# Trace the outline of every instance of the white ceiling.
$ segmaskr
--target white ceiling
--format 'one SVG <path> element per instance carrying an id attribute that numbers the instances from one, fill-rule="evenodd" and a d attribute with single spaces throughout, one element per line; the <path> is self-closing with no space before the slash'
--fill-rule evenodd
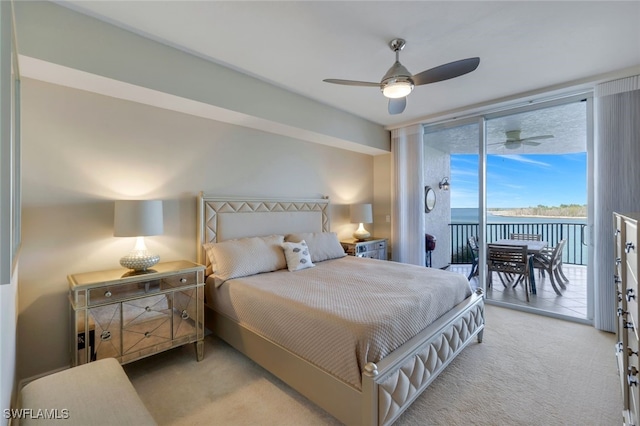
<path id="1" fill-rule="evenodd" d="M 537 94 L 548 89 L 567 89 L 602 79 L 624 75 L 632 67 L 640 67 L 640 1 L 560 1 L 556 2 L 522 1 L 449 1 L 390 1 L 374 2 L 352 1 L 331 2 L 323 1 L 56 1 L 62 5 L 181 49 L 307 97 L 390 127 L 423 121 L 436 116 L 520 96 Z M 418 87 L 409 95 L 406 111 L 400 115 L 388 115 L 386 100 L 376 88 L 341 86 L 321 82 L 326 77 L 378 82 L 394 61 L 394 55 L 386 43 L 398 36 L 408 42 L 399 59 L 413 74 L 445 63 L 478 55 L 482 61 L 475 72 L 450 80 Z"/>
<path id="2" fill-rule="evenodd" d="M 578 153 L 587 151 L 587 110 L 586 103 L 577 98 L 568 103 L 562 103 L 528 111 L 522 111 L 486 120 L 487 153 L 500 155 L 551 154 Z M 479 127 L 475 121 L 471 124 L 442 129 L 432 132 L 428 130 L 424 140 L 426 144 L 438 150 L 454 154 L 478 154 Z M 525 143 L 505 144 L 507 137 L 506 133 L 511 130 L 522 130 L 520 138 L 534 138 L 541 135 L 546 137 L 538 140 L 531 139 Z"/>

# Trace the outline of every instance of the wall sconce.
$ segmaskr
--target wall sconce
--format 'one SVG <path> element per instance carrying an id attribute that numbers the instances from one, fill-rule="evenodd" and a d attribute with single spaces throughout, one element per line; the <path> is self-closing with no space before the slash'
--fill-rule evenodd
<path id="1" fill-rule="evenodd" d="M 136 237 L 136 243 L 133 250 L 127 255 L 120 259 L 120 263 L 123 267 L 137 271 L 145 271 L 149 268 L 157 263 L 160 259 L 159 255 L 148 252 L 144 240 L 144 236 L 162 235 L 163 231 L 163 217 L 162 200 L 115 200 L 114 225 L 114 236 L 119 237 Z"/>
<path id="2" fill-rule="evenodd" d="M 442 190 L 447 191 L 450 189 L 450 184 L 448 180 L 449 178 L 445 176 L 439 184 L 439 188 Z"/>

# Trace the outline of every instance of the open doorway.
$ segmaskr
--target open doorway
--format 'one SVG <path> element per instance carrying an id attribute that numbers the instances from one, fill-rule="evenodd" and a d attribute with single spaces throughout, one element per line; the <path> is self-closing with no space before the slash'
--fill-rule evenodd
<path id="1" fill-rule="evenodd" d="M 437 215 L 425 214 L 426 233 L 435 228 L 439 234 L 438 247 L 446 246 L 447 253 L 440 252 L 438 256 L 449 256 L 449 269 L 467 275 L 472 285 L 485 286 L 487 302 L 584 322 L 591 323 L 588 281 L 589 276 L 587 231 L 590 219 L 588 213 L 588 140 L 590 97 L 576 97 L 479 116 L 462 121 L 425 126 L 425 184 L 443 178 L 442 158 L 447 158 L 449 190 L 437 195 L 446 199 L 449 207 L 448 216 L 442 211 Z M 527 299 L 523 286 L 504 285 L 494 278 L 492 286 L 486 287 L 486 265 L 476 265 L 476 258 L 483 258 L 472 251 L 469 240 L 481 236 L 483 240 L 476 242 L 481 250 L 486 250 L 487 244 L 510 238 L 515 234 L 526 234 L 542 240 L 550 250 L 561 244 L 562 270 L 568 281 L 551 283 L 550 277 L 539 269 L 533 271 L 536 292 Z M 480 200 L 484 193 L 486 210 L 481 211 Z M 447 233 L 443 229 L 443 220 L 447 225 Z M 480 149 L 485 142 L 485 150 Z"/>

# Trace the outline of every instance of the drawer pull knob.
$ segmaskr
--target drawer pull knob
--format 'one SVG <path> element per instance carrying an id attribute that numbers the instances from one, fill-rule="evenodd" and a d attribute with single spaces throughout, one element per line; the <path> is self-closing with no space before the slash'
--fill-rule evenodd
<path id="1" fill-rule="evenodd" d="M 631 289 L 627 289 L 626 294 L 627 301 L 630 302 L 632 299 L 636 299 L 636 295 L 633 293 L 635 293 L 633 288 L 629 288 Z"/>
<path id="2" fill-rule="evenodd" d="M 182 310 L 181 314 L 181 318 L 186 320 L 187 319 L 189 318 L 189 314 L 188 314 L 187 310 Z"/>
<path id="3" fill-rule="evenodd" d="M 148 338 L 151 337 L 151 333 L 149 332 L 145 332 L 144 336 L 146 337 L 144 338 Z"/>
<path id="4" fill-rule="evenodd" d="M 185 278 L 180 278 L 180 282 L 182 283 L 186 283 L 187 281 L 187 279 Z"/>
<path id="5" fill-rule="evenodd" d="M 111 333 L 109 331 L 105 330 L 100 335 L 101 340 L 106 341 L 110 340 L 111 337 Z"/>
<path id="6" fill-rule="evenodd" d="M 112 296 L 112 292 L 108 290 L 104 293 L 104 296 L 108 298 Z"/>
<path id="7" fill-rule="evenodd" d="M 635 246 L 633 242 L 627 242 L 625 245 L 625 251 L 626 253 L 630 253 L 633 250 L 635 250 Z"/>
<path id="8" fill-rule="evenodd" d="M 149 306 L 146 306 L 145 309 L 145 311 L 149 312 L 151 309 Z"/>

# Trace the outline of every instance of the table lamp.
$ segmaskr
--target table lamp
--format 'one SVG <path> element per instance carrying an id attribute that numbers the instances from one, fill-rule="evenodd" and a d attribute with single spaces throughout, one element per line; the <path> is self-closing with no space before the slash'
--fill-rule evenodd
<path id="1" fill-rule="evenodd" d="M 161 200 L 115 200 L 114 223 L 114 236 L 119 237 L 136 237 L 136 242 L 132 251 L 127 255 L 120 259 L 120 264 L 124 267 L 139 272 L 145 271 L 152 266 L 159 262 L 161 256 L 149 253 L 145 244 L 144 237 L 147 236 L 159 235 L 163 233 L 163 213 Z"/>
<path id="2" fill-rule="evenodd" d="M 353 237 L 360 241 L 364 240 L 370 237 L 371 234 L 364 228 L 364 223 L 373 223 L 372 212 L 372 204 L 355 204 L 350 206 L 350 221 L 353 223 L 359 223 L 358 229 L 354 232 Z"/>

